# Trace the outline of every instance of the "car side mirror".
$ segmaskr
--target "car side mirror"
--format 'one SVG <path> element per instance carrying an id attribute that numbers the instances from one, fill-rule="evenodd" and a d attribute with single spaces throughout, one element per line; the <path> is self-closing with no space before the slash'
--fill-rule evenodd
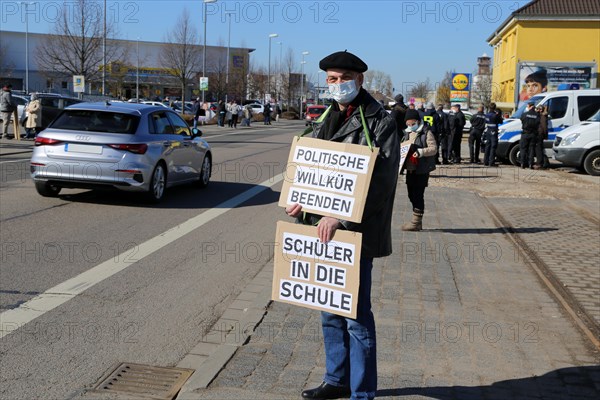
<path id="1" fill-rule="evenodd" d="M 196 128 L 193 128 L 192 131 L 192 137 L 201 137 L 203 134 L 204 133 L 200 130 Z"/>

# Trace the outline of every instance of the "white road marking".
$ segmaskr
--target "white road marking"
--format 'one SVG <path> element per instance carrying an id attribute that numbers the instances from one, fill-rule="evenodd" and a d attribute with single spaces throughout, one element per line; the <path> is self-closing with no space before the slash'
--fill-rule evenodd
<path id="1" fill-rule="evenodd" d="M 13 160 L 7 161 L 0 161 L 0 164 L 9 163 L 21 162 L 26 161 L 30 161 L 31 159 L 32 158 L 28 158 L 26 159 Z"/>
<path id="2" fill-rule="evenodd" d="M 0 313 L 0 339 L 17 330 L 27 323 L 72 299 L 86 290 L 130 266 L 225 213 L 282 181 L 285 175 L 281 174 L 275 176 L 228 200 L 186 221 L 139 245 L 139 250 L 136 254 L 136 261 L 132 262 L 128 257 L 128 251 L 106 261 L 76 276 L 49 289 L 43 293 L 22 304 L 17 308 Z"/>

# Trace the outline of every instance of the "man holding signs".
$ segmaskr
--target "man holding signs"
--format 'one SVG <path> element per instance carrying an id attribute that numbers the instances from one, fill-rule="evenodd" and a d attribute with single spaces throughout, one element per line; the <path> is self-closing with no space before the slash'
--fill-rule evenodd
<path id="1" fill-rule="evenodd" d="M 306 225 L 316 225 L 320 242 L 329 243 L 338 229 L 362 233 L 360 268 L 360 286 L 358 294 L 357 317 L 353 319 L 322 311 L 322 325 L 326 356 L 326 372 L 322 384 L 317 388 L 305 390 L 301 397 L 309 399 L 331 399 L 351 395 L 353 399 L 374 399 L 377 385 L 376 347 L 376 333 L 370 298 L 373 258 L 391 255 L 391 221 L 399 161 L 399 146 L 395 122 L 382 107 L 362 86 L 367 66 L 360 58 L 346 51 L 333 53 L 321 60 L 319 65 L 327 74 L 326 80 L 334 101 L 325 119 L 314 127 L 313 137 L 326 141 L 349 143 L 379 148 L 368 191 L 361 222 L 352 222 L 327 216 L 304 213 L 301 205 L 296 204 L 286 207 L 286 213 Z M 347 182 L 344 176 L 340 176 L 340 182 Z"/>

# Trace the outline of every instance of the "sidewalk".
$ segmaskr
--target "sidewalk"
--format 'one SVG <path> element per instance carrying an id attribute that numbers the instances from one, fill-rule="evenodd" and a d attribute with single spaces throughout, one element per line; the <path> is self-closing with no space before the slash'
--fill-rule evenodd
<path id="1" fill-rule="evenodd" d="M 585 276 L 598 264 L 598 225 L 576 212 L 570 212 L 557 220 L 555 211 L 561 204 L 553 203 L 530 224 L 525 210 L 532 210 L 538 199 L 495 199 L 490 202 L 473 193 L 455 189 L 429 187 L 426 192 L 425 230 L 417 233 L 403 232 L 398 227 L 411 216 L 405 185 L 402 178 L 398 185 L 393 223 L 394 254 L 384 259 L 376 259 L 374 264 L 372 298 L 377 327 L 379 398 L 430 399 L 596 399 L 600 394 L 600 355 L 545 287 L 526 261 L 531 248 L 564 279 L 573 278 L 572 270 L 560 275 L 561 263 L 552 261 L 571 255 L 573 248 L 563 246 L 569 238 L 588 249 L 576 262 L 569 261 L 568 265 L 578 265 L 577 275 L 587 291 L 572 283 L 568 289 L 594 315 L 596 303 L 585 303 L 596 295 L 598 287 L 596 275 Z M 271 266 L 261 272 L 233 307 L 193 351 L 178 366 L 196 368 L 195 372 L 179 394 L 178 399 L 299 399 L 302 390 L 320 384 L 324 369 L 324 357 L 319 312 L 269 301 Z M 517 243 L 494 215 L 495 210 L 515 225 L 517 236 L 526 238 Z M 527 249 L 518 243 L 532 244 Z M 260 306 L 268 306 L 265 315 Z"/>

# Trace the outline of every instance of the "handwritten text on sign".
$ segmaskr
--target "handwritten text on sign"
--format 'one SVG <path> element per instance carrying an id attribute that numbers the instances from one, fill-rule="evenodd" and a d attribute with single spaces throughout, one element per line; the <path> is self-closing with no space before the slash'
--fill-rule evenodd
<path id="1" fill-rule="evenodd" d="M 274 260 L 274 272 L 272 298 L 275 300 L 355 318 L 359 283 L 361 233 L 337 230 L 333 241 L 324 244 L 318 239 L 316 227 L 282 222 L 278 222 Z"/>
<path id="2" fill-rule="evenodd" d="M 372 150 L 365 146 L 327 141 L 311 138 L 295 138 L 291 150 L 286 171 L 286 178 L 283 185 L 279 205 L 283 207 L 297 203 L 302 205 L 304 211 L 311 212 L 319 215 L 330 216 L 355 222 L 361 222 L 363 210 L 374 165 L 378 151 L 377 147 Z"/>

